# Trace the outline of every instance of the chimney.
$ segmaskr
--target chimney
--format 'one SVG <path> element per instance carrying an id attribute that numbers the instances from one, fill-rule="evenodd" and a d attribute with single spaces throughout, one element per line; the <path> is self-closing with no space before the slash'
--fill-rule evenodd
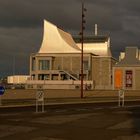
<path id="1" fill-rule="evenodd" d="M 95 36 L 97 36 L 98 32 L 98 28 L 96 23 L 95 25 Z"/>

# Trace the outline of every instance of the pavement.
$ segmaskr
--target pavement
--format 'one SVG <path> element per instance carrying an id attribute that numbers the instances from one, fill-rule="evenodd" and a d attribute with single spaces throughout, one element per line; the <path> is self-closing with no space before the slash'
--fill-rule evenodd
<path id="1" fill-rule="evenodd" d="M 124 97 L 124 107 L 118 107 L 118 96 L 101 96 L 99 95 L 95 97 L 85 97 L 81 99 L 80 97 L 58 98 L 44 98 L 45 107 L 44 105 L 45 110 L 42 114 L 41 112 L 36 113 L 36 99 L 31 98 L 25 99 L 2 99 L 0 109 L 0 140 L 14 140 L 18 139 L 23 140 L 79 140 L 77 139 L 84 140 L 93 140 L 91 139 L 98 140 L 140 140 L 140 118 L 139 120 L 140 112 L 140 96 L 128 96 L 128 95 Z"/>
<path id="2" fill-rule="evenodd" d="M 49 99 L 44 98 L 44 104 L 47 105 L 55 105 L 72 104 L 91 104 L 96 103 L 94 104 L 101 103 L 109 103 L 113 102 L 117 104 L 118 103 L 118 99 L 120 98 L 112 96 L 108 96 L 106 97 L 89 97 L 79 98 L 81 97 L 77 98 L 78 97 L 74 98 L 51 98 L 53 99 L 49 98 Z M 15 107 L 30 106 L 34 106 L 36 105 L 36 101 L 38 100 L 34 99 L 10 99 L 6 100 L 8 99 L 5 99 L 1 100 L 1 103 L 0 108 Z M 138 104 L 140 103 L 140 97 L 135 96 L 131 97 L 133 96 L 128 96 L 124 98 L 124 101 L 127 102 L 131 102 L 135 103 L 134 102 Z M 38 103 L 43 103 L 39 101 Z"/>
<path id="3" fill-rule="evenodd" d="M 4 108 L 0 110 L 0 140 L 19 140 L 17 139 L 24 140 L 139 140 L 140 138 L 140 107 L 126 107 L 122 108 L 115 106 L 111 103 L 106 106 L 106 103 L 102 103 L 102 106 L 97 105 L 93 104 L 80 104 L 64 105 L 66 104 L 45 106 L 45 112 L 41 113 L 36 113 L 34 107 L 14 108 Z"/>
<path id="4" fill-rule="evenodd" d="M 116 105 L 118 102 L 118 91 L 116 90 L 98 90 L 84 91 L 84 98 L 80 99 L 81 95 L 79 90 L 44 90 L 44 104 L 47 105 L 54 105 L 73 104 L 93 104 L 99 103 L 97 104 L 104 103 L 109 103 L 114 102 Z M 36 99 L 37 91 L 35 90 L 24 90 L 16 89 L 14 90 L 6 90 L 5 94 L 2 96 L 0 96 L 0 101 L 1 103 L 0 108 L 13 107 L 36 106 Z M 132 91 L 125 91 L 125 96 L 124 98 L 125 102 L 137 102 L 137 105 L 140 101 L 140 91 L 134 91 L 130 90 Z"/>

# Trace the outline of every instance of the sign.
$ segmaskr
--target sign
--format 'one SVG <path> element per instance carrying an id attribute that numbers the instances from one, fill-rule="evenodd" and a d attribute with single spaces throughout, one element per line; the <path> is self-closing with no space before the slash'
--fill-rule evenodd
<path id="1" fill-rule="evenodd" d="M 120 89 L 122 90 L 119 90 L 119 96 L 120 98 L 124 98 L 124 90 Z"/>
<path id="2" fill-rule="evenodd" d="M 37 93 L 36 97 L 37 101 L 41 101 L 40 102 L 44 101 L 44 94 L 43 90 L 38 90 Z"/>
<path id="3" fill-rule="evenodd" d="M 44 112 L 44 91 L 42 89 L 38 89 L 40 90 L 37 90 L 36 95 L 36 112 L 39 112 L 39 103 L 42 107 L 41 112 Z"/>
<path id="4" fill-rule="evenodd" d="M 5 91 L 5 88 L 2 86 L 0 86 L 0 95 L 3 95 Z"/>
<path id="5" fill-rule="evenodd" d="M 132 84 L 133 80 L 132 82 L 133 75 L 132 74 L 132 70 L 126 70 L 126 76 L 125 74 L 126 83 L 126 87 L 132 87 Z"/>

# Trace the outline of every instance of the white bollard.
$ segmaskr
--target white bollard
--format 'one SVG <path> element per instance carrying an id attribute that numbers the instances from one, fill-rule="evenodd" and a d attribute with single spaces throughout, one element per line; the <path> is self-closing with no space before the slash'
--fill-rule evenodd
<path id="1" fill-rule="evenodd" d="M 121 88 L 118 92 L 118 106 L 121 107 L 119 106 L 124 107 L 124 90 L 122 89 Z"/>

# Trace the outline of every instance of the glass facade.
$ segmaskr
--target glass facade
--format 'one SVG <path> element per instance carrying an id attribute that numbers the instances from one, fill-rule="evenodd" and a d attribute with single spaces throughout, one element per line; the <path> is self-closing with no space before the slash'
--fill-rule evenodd
<path id="1" fill-rule="evenodd" d="M 39 70 L 49 70 L 50 68 L 50 60 L 39 60 Z"/>

